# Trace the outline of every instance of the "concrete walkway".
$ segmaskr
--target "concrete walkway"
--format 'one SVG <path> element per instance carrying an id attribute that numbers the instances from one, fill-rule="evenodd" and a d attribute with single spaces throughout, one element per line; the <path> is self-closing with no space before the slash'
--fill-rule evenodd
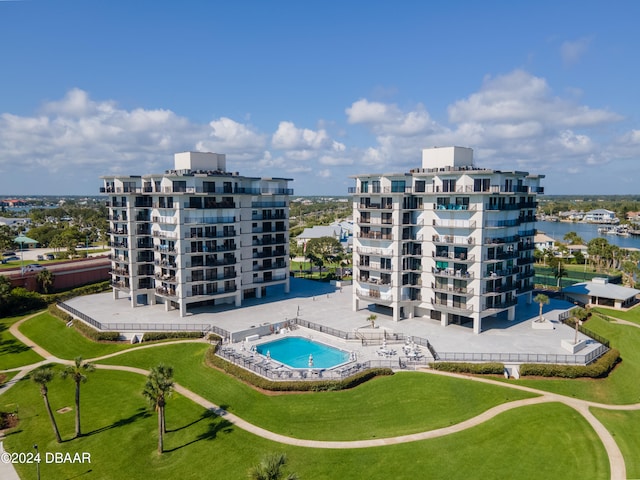
<path id="1" fill-rule="evenodd" d="M 175 391 L 203 407 L 212 411 L 232 424 L 250 433 L 275 442 L 309 448 L 335 449 L 340 448 L 369 448 L 417 441 L 439 437 L 463 431 L 481 424 L 500 414 L 518 407 L 550 402 L 560 402 L 574 409 L 583 416 L 592 427 L 600 439 L 607 453 L 610 467 L 610 479 L 615 480 L 624 480 L 626 476 L 626 469 L 623 456 L 612 435 L 590 411 L 591 407 L 614 410 L 640 410 L 640 403 L 628 405 L 610 405 L 577 399 L 528 387 L 501 382 L 495 380 L 437 371 L 429 369 L 422 369 L 425 374 L 441 375 L 516 389 L 538 395 L 537 397 L 510 402 L 496 406 L 472 418 L 448 427 L 407 435 L 367 440 L 341 441 L 328 441 L 297 439 L 266 430 L 228 412 L 201 396 L 176 383 Z M 1 395 L 14 384 L 38 366 L 49 363 L 71 364 L 72 360 L 64 360 L 57 358 L 39 346 L 34 344 L 18 330 L 20 325 L 33 316 L 30 316 L 10 326 L 10 333 L 45 358 L 41 362 L 11 370 L 18 371 L 17 375 L 0 390 Z M 146 376 L 149 372 L 143 369 L 125 366 L 96 364 L 96 368 L 131 372 Z M 15 480 L 19 479 L 12 465 L 0 462 L 0 479 Z M 177 343 L 194 343 L 193 339 L 141 346 L 136 348 L 150 348 Z M 86 360 L 94 363 L 100 360 L 127 353 L 124 351 Z"/>

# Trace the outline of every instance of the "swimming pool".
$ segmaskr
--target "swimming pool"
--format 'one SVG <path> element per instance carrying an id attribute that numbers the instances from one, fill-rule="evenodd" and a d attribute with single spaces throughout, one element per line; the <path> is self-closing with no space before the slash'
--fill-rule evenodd
<path id="1" fill-rule="evenodd" d="M 315 341 L 300 337 L 288 337 L 256 346 L 257 352 L 263 355 L 269 355 L 272 360 L 285 364 L 293 368 L 309 368 L 309 357 L 312 356 L 313 360 L 313 368 L 331 368 L 349 361 L 350 353 Z"/>

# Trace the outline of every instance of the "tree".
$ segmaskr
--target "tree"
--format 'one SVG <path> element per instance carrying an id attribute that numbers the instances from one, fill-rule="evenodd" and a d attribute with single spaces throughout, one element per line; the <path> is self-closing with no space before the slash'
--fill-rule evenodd
<path id="1" fill-rule="evenodd" d="M 162 454 L 163 450 L 163 436 L 166 431 L 165 418 L 165 408 L 166 400 L 172 393 L 174 384 L 173 379 L 173 367 L 160 364 L 153 368 L 147 377 L 147 381 L 142 394 L 148 399 L 152 407 L 158 413 L 158 453 Z"/>
<path id="2" fill-rule="evenodd" d="M 54 281 L 54 275 L 51 271 L 47 269 L 43 269 L 37 273 L 36 278 L 36 283 L 40 286 L 40 290 L 44 293 L 49 293 L 49 288 L 53 285 Z"/>
<path id="3" fill-rule="evenodd" d="M 626 279 L 629 287 L 634 288 L 635 283 L 634 278 L 640 271 L 637 261 L 631 260 L 626 260 L 622 262 L 621 271 L 626 275 Z"/>
<path id="4" fill-rule="evenodd" d="M 64 380 L 69 377 L 75 382 L 75 405 L 76 409 L 75 414 L 75 436 L 77 437 L 81 436 L 80 409 L 80 383 L 86 383 L 87 379 L 85 372 L 91 372 L 95 370 L 94 365 L 89 363 L 82 363 L 82 356 L 77 356 L 74 361 L 74 365 L 69 365 L 61 372 L 61 376 Z"/>
<path id="5" fill-rule="evenodd" d="M 578 334 L 580 322 L 584 322 L 589 317 L 589 313 L 587 309 L 580 307 L 578 307 L 573 310 L 573 314 L 575 325 L 575 329 L 574 346 L 578 341 Z"/>
<path id="6" fill-rule="evenodd" d="M 31 375 L 32 381 L 40 387 L 40 392 L 43 398 L 45 405 L 57 442 L 61 444 L 62 440 L 48 398 L 48 389 L 47 384 L 52 381 L 54 374 L 52 369 L 47 366 L 41 366 L 35 369 Z"/>
<path id="7" fill-rule="evenodd" d="M 290 473 L 285 477 L 283 477 L 284 473 L 282 469 L 286 462 L 286 454 L 281 454 L 273 453 L 264 457 L 260 463 L 249 470 L 248 475 L 251 480 L 279 480 L 284 478 L 287 480 L 297 480 L 298 476 L 294 473 Z"/>
<path id="8" fill-rule="evenodd" d="M 367 322 L 368 320 L 371 324 L 371 328 L 374 328 L 375 326 L 375 320 L 377 319 L 377 315 L 373 314 L 370 314 L 367 318 Z"/>
<path id="9" fill-rule="evenodd" d="M 539 294 L 534 297 L 534 302 L 539 303 L 540 308 L 539 313 L 539 320 L 536 321 L 539 322 L 543 322 L 545 321 L 542 315 L 543 307 L 543 305 L 546 305 L 550 303 L 549 297 L 547 295 L 543 294 Z"/>
<path id="10" fill-rule="evenodd" d="M 584 244 L 584 240 L 575 232 L 573 231 L 569 231 L 564 235 L 563 240 L 566 242 L 571 245 L 580 245 Z"/>
<path id="11" fill-rule="evenodd" d="M 556 278 L 557 282 L 557 287 L 562 291 L 561 282 L 562 277 L 567 276 L 567 272 L 563 265 L 562 261 L 558 260 L 557 264 L 554 268 L 554 277 Z"/>
<path id="12" fill-rule="evenodd" d="M 587 251 L 589 258 L 594 260 L 596 268 L 600 268 L 602 263 L 603 258 L 605 257 L 609 246 L 609 242 L 603 238 L 594 238 L 588 242 L 587 247 Z"/>

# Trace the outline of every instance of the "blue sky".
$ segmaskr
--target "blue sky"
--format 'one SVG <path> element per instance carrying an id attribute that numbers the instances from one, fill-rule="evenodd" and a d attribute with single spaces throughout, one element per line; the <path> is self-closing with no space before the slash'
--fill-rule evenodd
<path id="1" fill-rule="evenodd" d="M 193 150 L 226 153 L 228 169 L 245 175 L 288 176 L 297 195 L 346 195 L 353 174 L 372 172 L 401 172 L 420 166 L 422 147 L 455 145 L 473 147 L 476 166 L 544 174 L 547 194 L 637 194 L 640 177 L 640 67 L 638 62 L 640 1 L 549 1 L 527 2 L 499 1 L 220 1 L 132 1 L 0 0 L 0 195 L 53 194 L 97 194 L 101 175 L 158 173 L 172 167 L 174 152 Z"/>

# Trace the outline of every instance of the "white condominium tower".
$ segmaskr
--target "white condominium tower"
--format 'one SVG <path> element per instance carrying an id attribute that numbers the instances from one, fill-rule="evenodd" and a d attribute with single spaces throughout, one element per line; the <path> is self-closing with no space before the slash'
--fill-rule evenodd
<path id="1" fill-rule="evenodd" d="M 102 176 L 103 186 L 99 191 L 109 196 L 109 243 L 112 254 L 112 283 L 114 300 L 121 295 L 129 297 L 132 306 L 163 303 L 166 309 L 178 309 L 181 316 L 185 316 L 189 306 L 228 304 L 240 306 L 244 298 L 260 297 L 266 293 L 268 287 L 280 284 L 289 292 L 289 196 L 293 193 L 287 184 L 292 179 L 247 177 L 226 170 L 226 155 L 211 153 L 185 152 L 175 154 L 175 168 L 162 174 Z"/>
<path id="2" fill-rule="evenodd" d="M 451 323 L 472 324 L 474 333 L 482 332 L 482 319 L 491 316 L 513 320 L 518 296 L 525 294 L 530 304 L 533 287 L 533 275 L 536 195 L 544 192 L 539 182 L 544 176 L 518 171 L 503 171 L 474 167 L 472 149 L 460 147 L 424 148 L 421 168 L 412 169 L 409 173 L 365 174 L 355 176 L 356 186 L 352 189 L 355 227 L 354 236 L 354 274 L 353 309 L 358 310 L 373 303 L 380 312 L 388 311 L 395 321 L 416 316 L 433 319 L 445 326 Z"/>

